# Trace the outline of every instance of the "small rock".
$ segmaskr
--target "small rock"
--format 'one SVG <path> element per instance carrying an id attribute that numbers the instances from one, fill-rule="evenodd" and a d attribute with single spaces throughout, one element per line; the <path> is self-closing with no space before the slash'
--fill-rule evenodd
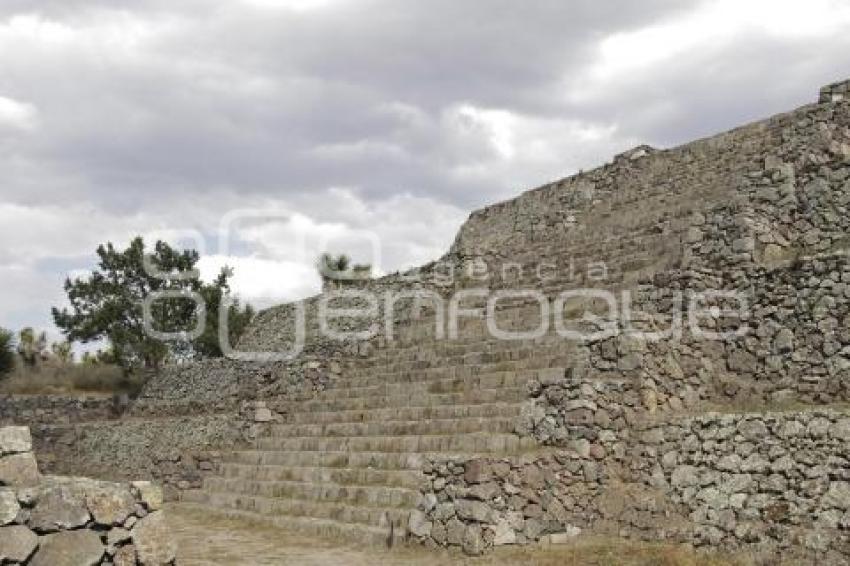
<path id="1" fill-rule="evenodd" d="M 494 512 L 488 505 L 480 501 L 462 499 L 455 502 L 455 508 L 458 516 L 462 519 L 474 521 L 482 523 L 490 523 L 494 522 Z"/>
<path id="2" fill-rule="evenodd" d="M 827 508 L 835 508 L 845 510 L 850 509 L 850 483 L 846 482 L 832 482 L 827 492 L 822 499 L 822 505 Z"/>
<path id="3" fill-rule="evenodd" d="M 571 542 L 576 537 L 580 535 L 582 531 L 579 527 L 568 525 L 566 531 L 561 533 L 553 533 L 549 535 L 549 542 L 554 545 L 567 544 Z"/>
<path id="4" fill-rule="evenodd" d="M 774 339 L 773 348 L 774 352 L 781 354 L 792 352 L 794 348 L 795 337 L 793 332 L 786 328 L 784 328 L 779 331 Z"/>
<path id="5" fill-rule="evenodd" d="M 462 546 L 464 553 L 470 556 L 477 556 L 482 554 L 484 550 L 484 543 L 480 527 L 476 525 L 468 525 L 464 531 L 462 541 Z"/>
<path id="6" fill-rule="evenodd" d="M 408 522 L 408 531 L 415 536 L 422 538 L 430 536 L 433 524 L 422 511 L 416 509 L 411 511 Z"/>
<path id="7" fill-rule="evenodd" d="M 499 546 L 515 544 L 516 542 L 516 533 L 507 520 L 508 519 L 500 519 L 493 528 L 494 532 L 494 537 L 493 542 L 494 546 Z"/>
<path id="8" fill-rule="evenodd" d="M 471 484 L 487 482 L 493 478 L 493 472 L 491 466 L 484 460 L 477 459 L 468 461 L 465 465 L 464 478 L 466 482 Z"/>
<path id="9" fill-rule="evenodd" d="M 674 487 L 689 487 L 699 485 L 699 474 L 697 468 L 685 465 L 687 466 L 680 466 L 674 470 L 671 476 L 671 482 Z"/>

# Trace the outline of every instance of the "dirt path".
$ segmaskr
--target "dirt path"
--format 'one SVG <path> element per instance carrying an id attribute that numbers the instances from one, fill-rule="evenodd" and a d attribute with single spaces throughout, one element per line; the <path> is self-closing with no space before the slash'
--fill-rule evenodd
<path id="1" fill-rule="evenodd" d="M 573 546 L 534 548 L 504 547 L 484 558 L 470 559 L 458 553 L 432 552 L 417 548 L 398 548 L 391 550 L 378 547 L 365 547 L 292 535 L 275 529 L 244 525 L 240 523 L 211 517 L 178 505 L 172 505 L 167 508 L 167 517 L 179 545 L 179 565 L 185 566 L 443 566 L 452 564 L 465 565 L 508 565 L 521 564 L 525 566 L 614 565 L 716 566 L 730 564 L 746 564 L 746 561 L 731 561 L 718 556 L 707 557 L 696 555 L 685 549 L 664 545 L 647 545 L 595 540 L 582 542 Z"/>

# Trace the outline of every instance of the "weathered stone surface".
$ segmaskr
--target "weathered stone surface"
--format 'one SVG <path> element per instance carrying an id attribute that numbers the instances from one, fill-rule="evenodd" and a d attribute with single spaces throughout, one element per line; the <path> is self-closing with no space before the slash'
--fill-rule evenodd
<path id="1" fill-rule="evenodd" d="M 697 468 L 686 465 L 676 468 L 673 472 L 671 478 L 671 483 L 677 487 L 687 487 L 694 486 L 699 484 L 699 474 Z"/>
<path id="2" fill-rule="evenodd" d="M 484 523 L 494 522 L 494 512 L 487 504 L 480 501 L 468 500 L 463 499 L 456 501 L 455 508 L 458 516 L 462 519 Z"/>
<path id="3" fill-rule="evenodd" d="M 568 525 L 566 531 L 561 533 L 553 533 L 549 535 L 549 542 L 554 545 L 567 544 L 573 541 L 574 538 L 580 535 L 582 531 L 580 528 L 570 525 Z"/>
<path id="4" fill-rule="evenodd" d="M 37 535 L 24 526 L 15 525 L 0 528 L 0 563 L 23 563 L 32 555 L 38 546 L 38 539 Z"/>
<path id="5" fill-rule="evenodd" d="M 93 566 L 99 564 L 105 553 L 105 548 L 101 542 L 99 534 L 91 530 L 77 530 L 73 531 L 64 531 L 39 538 L 40 546 L 29 566 Z"/>
<path id="6" fill-rule="evenodd" d="M 490 480 L 494 476 L 490 465 L 484 461 L 479 459 L 475 459 L 466 463 L 465 468 L 464 477 L 467 482 L 472 484 L 485 482 Z"/>
<path id="7" fill-rule="evenodd" d="M 69 529 L 74 529 L 86 525 L 91 518 L 82 489 L 68 482 L 51 483 L 39 489 L 35 507 L 32 509 L 28 524 L 33 529 L 39 532 L 48 532 Z"/>
<path id="8" fill-rule="evenodd" d="M 13 489 L 7 488 L 0 488 L 0 526 L 6 525 L 14 522 L 20 509 L 16 493 Z"/>
<path id="9" fill-rule="evenodd" d="M 477 556 L 483 553 L 485 548 L 482 534 L 481 527 L 476 525 L 468 525 L 464 531 L 462 541 L 462 548 L 465 554 L 472 556 Z"/>
<path id="10" fill-rule="evenodd" d="M 120 527 L 116 527 L 109 530 L 107 534 L 107 544 L 113 548 L 131 540 L 132 536 L 129 530 Z"/>
<path id="11" fill-rule="evenodd" d="M 114 566 L 136 566 L 136 551 L 134 545 L 126 545 L 119 548 L 113 558 L 113 562 Z"/>
<path id="12" fill-rule="evenodd" d="M 433 523 L 427 519 L 427 515 L 418 509 L 411 511 L 408 523 L 408 531 L 415 536 L 420 537 L 428 537 L 430 534 L 432 529 Z"/>
<path id="13" fill-rule="evenodd" d="M 168 564 L 175 559 L 177 550 L 176 545 L 170 535 L 168 526 L 163 511 L 157 511 L 148 515 L 137 522 L 131 531 L 133 542 L 136 548 L 138 561 L 141 566 L 160 566 Z"/>
<path id="14" fill-rule="evenodd" d="M 5 456 L 0 459 L 0 485 L 5 485 L 19 487 L 33 486 L 38 483 L 40 476 L 34 454 L 30 452 L 25 452 Z"/>
<path id="15" fill-rule="evenodd" d="M 0 427 L 0 457 L 10 454 L 23 453 L 32 451 L 32 441 L 29 428 L 18 426 L 8 426 L 6 427 Z"/>
<path id="16" fill-rule="evenodd" d="M 145 505 L 148 510 L 153 511 L 159 510 L 162 506 L 163 502 L 163 492 L 161 487 L 149 481 L 134 481 L 131 485 L 137 491 L 140 501 Z"/>
<path id="17" fill-rule="evenodd" d="M 517 540 L 516 533 L 509 523 L 507 519 L 501 519 L 496 524 L 494 528 L 494 533 L 493 546 L 499 546 L 515 544 Z"/>
<path id="18" fill-rule="evenodd" d="M 136 501 L 127 485 L 102 482 L 86 491 L 85 498 L 86 505 L 96 523 L 103 526 L 121 525 L 135 511 Z"/>
<path id="19" fill-rule="evenodd" d="M 825 506 L 832 507 L 844 510 L 850 509 L 850 482 L 832 482 L 827 492 L 824 496 L 822 502 Z"/>

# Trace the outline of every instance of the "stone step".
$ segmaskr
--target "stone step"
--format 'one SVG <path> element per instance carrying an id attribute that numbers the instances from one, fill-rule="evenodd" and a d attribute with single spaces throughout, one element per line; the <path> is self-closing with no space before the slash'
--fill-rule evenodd
<path id="1" fill-rule="evenodd" d="M 570 343 L 560 338 L 548 344 L 530 343 L 511 341 L 512 348 L 497 348 L 481 345 L 468 349 L 463 349 L 450 353 L 443 353 L 420 346 L 411 350 L 406 354 L 396 356 L 396 349 L 391 347 L 381 351 L 372 357 L 353 362 L 346 367 L 347 374 L 356 376 L 371 375 L 376 368 L 385 368 L 389 371 L 404 369 L 423 369 L 427 367 L 438 367 L 461 368 L 472 362 L 479 364 L 494 364 L 510 362 L 520 362 L 540 364 L 536 367 L 544 367 L 545 360 L 571 354 L 575 349 Z"/>
<path id="2" fill-rule="evenodd" d="M 437 381 L 449 380 L 468 381 L 506 374 L 520 375 L 530 378 L 553 376 L 563 377 L 570 360 L 565 356 L 557 358 L 546 357 L 531 363 L 527 361 L 504 361 L 485 364 L 480 363 L 454 366 L 449 365 L 423 368 L 413 368 L 389 370 L 385 367 L 372 369 L 365 375 L 357 376 L 346 373 L 335 383 L 335 387 L 358 388 L 380 386 L 397 386 L 404 387 L 414 384 L 430 385 Z"/>
<path id="3" fill-rule="evenodd" d="M 388 519 L 403 525 L 413 507 L 372 507 L 364 505 L 349 505 L 332 501 L 325 502 L 280 498 L 274 498 L 252 495 L 232 493 L 212 492 L 204 490 L 199 490 L 186 495 L 184 501 L 206 504 L 256 513 L 263 515 L 326 520 L 377 527 L 388 523 Z"/>
<path id="4" fill-rule="evenodd" d="M 180 504 L 188 509 L 226 519 L 237 521 L 243 524 L 278 528 L 287 532 L 330 540 L 343 540 L 351 542 L 375 545 L 385 545 L 394 544 L 402 543 L 406 536 L 404 529 L 405 521 L 400 522 L 402 526 L 391 531 L 388 520 L 384 520 L 380 526 L 346 523 L 333 520 L 304 517 L 292 517 L 268 515 L 242 510 L 238 508 L 208 504 L 207 498 L 190 492 L 184 492 L 185 502 Z"/>
<path id="5" fill-rule="evenodd" d="M 343 380 L 338 382 L 337 386 L 322 392 L 318 398 L 322 400 L 363 398 L 369 398 L 377 396 L 386 397 L 425 394 L 458 393 L 472 390 L 512 388 L 525 386 L 528 381 L 536 376 L 536 372 L 521 372 L 505 371 L 460 378 L 447 378 L 424 381 L 415 381 L 396 383 L 388 383 L 365 386 L 361 387 L 351 386 Z M 562 376 L 564 370 L 560 370 Z"/>
<path id="6" fill-rule="evenodd" d="M 332 483 L 342 485 L 378 485 L 390 487 L 402 487 L 412 489 L 418 489 L 425 478 L 419 470 L 386 470 L 367 468 L 340 468 L 300 466 L 253 465 L 234 463 L 221 463 L 217 473 L 220 478 L 265 481 L 288 481 L 322 483 Z"/>
<path id="7" fill-rule="evenodd" d="M 331 452 L 436 452 L 515 453 L 535 445 L 531 438 L 521 438 L 513 434 L 481 432 L 477 433 L 441 435 L 377 436 L 328 438 L 318 437 L 276 438 L 260 438 L 255 443 L 257 449 L 262 451 Z"/>
<path id="8" fill-rule="evenodd" d="M 522 387 L 475 390 L 458 393 L 436 394 L 410 393 L 388 396 L 376 396 L 325 400 L 321 397 L 300 403 L 296 407 L 299 412 L 326 411 L 344 411 L 378 409 L 392 407 L 400 408 L 407 407 L 438 407 L 452 405 L 465 405 L 490 404 L 504 402 L 521 402 L 527 400 L 528 396 L 526 388 Z"/>
<path id="9" fill-rule="evenodd" d="M 280 466 L 338 468 L 363 468 L 387 470 L 419 470 L 424 463 L 425 455 L 413 453 L 363 452 L 354 453 L 342 451 L 330 452 L 312 452 L 268 450 L 244 450 L 229 453 L 224 455 L 223 462 L 257 466 L 264 466 L 269 465 Z"/>
<path id="10" fill-rule="evenodd" d="M 415 506 L 418 496 L 417 492 L 407 488 L 383 486 L 325 484 L 288 481 L 263 481 L 255 479 L 209 477 L 204 480 L 203 490 L 208 492 L 238 494 L 267 498 L 286 499 L 306 501 L 332 502 L 373 507 L 388 507 Z"/>
<path id="11" fill-rule="evenodd" d="M 365 422 L 382 421 L 395 419 L 409 421 L 419 421 L 437 419 L 468 418 L 481 417 L 506 418 L 518 416 L 524 403 L 492 403 L 473 405 L 453 405 L 430 407 L 410 407 L 361 410 L 297 412 L 292 415 L 292 422 L 296 424 L 360 423 Z"/>
<path id="12" fill-rule="evenodd" d="M 387 420 L 362 423 L 298 424 L 275 425 L 271 427 L 266 437 L 273 438 L 308 437 L 360 437 L 393 435 L 452 434 L 459 434 L 483 431 L 498 433 L 514 432 L 515 418 L 489 418 L 474 417 L 467 418 L 417 420 L 411 421 Z"/>

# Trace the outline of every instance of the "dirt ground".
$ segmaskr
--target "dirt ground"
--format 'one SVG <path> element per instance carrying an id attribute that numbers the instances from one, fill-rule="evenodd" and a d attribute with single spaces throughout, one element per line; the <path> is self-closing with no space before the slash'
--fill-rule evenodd
<path id="1" fill-rule="evenodd" d="M 167 510 L 167 516 L 179 546 L 179 563 L 183 566 L 363 566 L 394 565 L 403 566 L 484 565 L 567 566 L 571 565 L 626 566 L 713 566 L 750 564 L 748 560 L 711 554 L 700 554 L 684 547 L 634 543 L 601 539 L 578 539 L 575 544 L 542 548 L 503 547 L 485 557 L 473 559 L 445 551 L 433 552 L 418 548 L 403 547 L 390 550 L 378 547 L 366 547 L 287 534 L 275 529 L 241 525 L 235 522 L 209 516 L 172 504 Z"/>

